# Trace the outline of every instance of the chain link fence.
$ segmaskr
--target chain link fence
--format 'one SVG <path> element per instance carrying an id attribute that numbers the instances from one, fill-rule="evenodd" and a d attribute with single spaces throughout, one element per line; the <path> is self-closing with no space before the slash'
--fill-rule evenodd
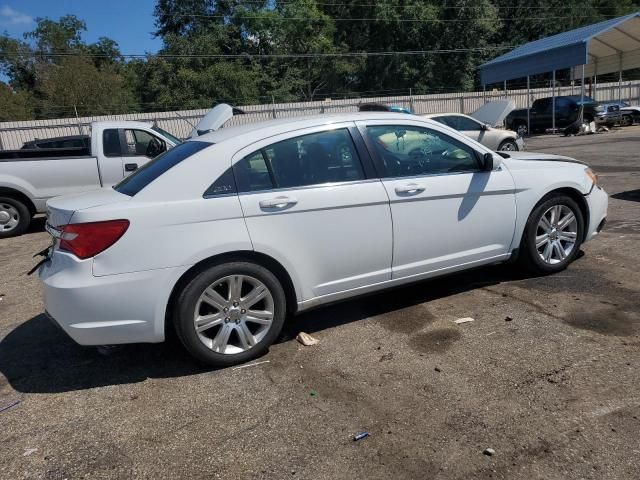
<path id="1" fill-rule="evenodd" d="M 343 99 L 326 99 L 322 101 L 282 103 L 240 106 L 247 114 L 234 116 L 225 126 L 230 126 L 265 121 L 271 119 L 358 111 L 360 104 L 373 102 L 400 106 L 411 109 L 417 114 L 434 113 L 470 113 L 476 110 L 486 102 L 507 97 L 514 100 L 517 108 L 525 108 L 536 98 L 548 97 L 552 95 L 552 87 L 530 89 L 530 99 L 527 98 L 527 90 L 499 90 L 423 95 L 391 96 Z M 139 113 L 103 116 L 10 122 L 0 123 L 0 150 L 20 149 L 24 143 L 32 140 L 64 136 L 89 134 L 91 123 L 95 121 L 111 121 L 134 120 L 154 123 L 161 128 L 180 138 L 187 138 L 193 127 L 206 113 L 209 109 L 148 113 Z M 622 100 L 634 104 L 640 103 L 640 81 L 619 82 L 598 84 L 589 89 L 592 97 L 599 101 L 612 101 Z M 556 95 L 580 95 L 581 87 L 577 86 L 558 87 L 554 90 Z"/>

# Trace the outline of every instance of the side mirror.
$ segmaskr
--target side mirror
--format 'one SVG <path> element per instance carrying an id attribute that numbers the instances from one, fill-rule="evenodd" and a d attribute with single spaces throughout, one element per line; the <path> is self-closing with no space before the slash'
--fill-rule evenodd
<path id="1" fill-rule="evenodd" d="M 488 126 L 487 125 L 483 123 L 481 126 L 481 130 L 483 131 L 487 131 L 488 130 Z"/>
<path id="2" fill-rule="evenodd" d="M 491 171 L 499 167 L 501 162 L 501 158 L 491 153 L 485 153 L 482 158 L 482 171 Z"/>

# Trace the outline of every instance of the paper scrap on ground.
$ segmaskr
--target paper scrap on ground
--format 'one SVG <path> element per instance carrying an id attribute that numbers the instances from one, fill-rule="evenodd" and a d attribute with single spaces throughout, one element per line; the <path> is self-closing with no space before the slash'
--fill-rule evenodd
<path id="1" fill-rule="evenodd" d="M 296 339 L 298 342 L 305 346 L 310 346 L 315 345 L 319 343 L 319 340 L 304 332 L 300 332 L 297 336 Z"/>
<path id="2" fill-rule="evenodd" d="M 460 318 L 454 321 L 454 323 L 459 324 L 471 322 L 475 321 L 474 320 L 474 319 L 470 317 L 463 317 L 465 318 Z"/>

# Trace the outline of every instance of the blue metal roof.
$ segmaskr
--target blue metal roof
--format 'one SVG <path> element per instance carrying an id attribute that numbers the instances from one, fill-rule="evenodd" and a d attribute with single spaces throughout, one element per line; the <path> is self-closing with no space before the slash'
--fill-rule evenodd
<path id="1" fill-rule="evenodd" d="M 635 13 L 572 30 L 531 42 L 518 47 L 480 66 L 481 74 L 481 83 L 485 85 L 541 73 L 588 64 L 589 43 L 593 38 L 614 28 L 640 15 L 640 11 Z"/>

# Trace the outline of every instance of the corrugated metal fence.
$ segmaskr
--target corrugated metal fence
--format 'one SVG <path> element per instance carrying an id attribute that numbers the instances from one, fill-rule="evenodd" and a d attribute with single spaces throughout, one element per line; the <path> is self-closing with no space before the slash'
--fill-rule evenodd
<path id="1" fill-rule="evenodd" d="M 487 101 L 504 98 L 505 92 L 493 90 L 489 92 L 470 92 L 424 95 L 339 99 L 309 102 L 281 103 L 240 106 L 248 114 L 234 116 L 227 126 L 258 122 L 277 118 L 357 111 L 359 105 L 366 102 L 376 102 L 407 107 L 419 114 L 452 112 L 467 113 L 473 112 Z M 0 122 L 0 149 L 19 149 L 25 142 L 37 139 L 69 135 L 88 134 L 90 122 L 109 120 L 133 120 L 154 122 L 160 127 L 181 138 L 187 137 L 194 126 L 208 109 L 166 112 L 124 114 L 118 115 L 12 122 Z M 616 100 L 621 99 L 633 103 L 640 103 L 640 81 L 623 82 L 621 87 L 617 82 L 596 85 L 592 94 L 598 101 Z M 506 95 L 515 101 L 517 108 L 523 108 L 529 105 L 526 90 L 507 90 Z M 551 96 L 552 92 L 551 87 L 531 89 L 531 99 Z M 580 95 L 580 86 L 556 88 L 556 95 Z"/>

